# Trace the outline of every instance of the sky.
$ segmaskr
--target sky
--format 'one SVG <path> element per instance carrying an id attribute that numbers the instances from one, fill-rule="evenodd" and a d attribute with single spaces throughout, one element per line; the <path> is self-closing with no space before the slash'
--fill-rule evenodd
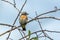
<path id="1" fill-rule="evenodd" d="M 25 11 L 30 15 L 27 16 L 32 18 L 36 17 L 36 16 L 35 12 L 36 10 L 38 15 L 44 13 L 48 11 L 50 11 L 56 9 L 53 7 L 57 6 L 57 8 L 60 8 L 60 0 L 27 0 L 27 2 L 22 11 L 22 12 Z M 0 23 L 12 24 L 10 25 L 12 25 L 15 19 L 18 14 L 18 11 L 11 5 L 7 3 L 0 0 Z M 59 20 L 49 19 L 40 19 L 42 20 L 38 20 L 40 21 L 43 28 L 44 29 L 58 31 L 60 31 L 60 21 Z M 25 31 L 26 35 L 29 29 L 30 31 L 33 32 L 40 30 L 40 28 L 37 21 L 35 21 L 28 23 L 26 26 L 26 33 Z M 18 40 L 21 36 L 18 30 L 17 29 L 13 31 L 12 32 L 10 38 L 12 38 L 14 40 Z M 49 33 L 47 32 L 48 35 L 55 40 L 60 40 L 60 34 L 58 33 Z M 18 9 L 22 9 L 21 8 L 25 0 L 16 0 L 16 5 Z M 58 12 L 50 13 L 52 14 L 42 15 L 45 16 L 51 16 L 55 17 L 60 18 L 60 11 L 56 11 Z M 0 34 L 10 29 L 10 27 L 6 26 L 1 26 L 0 24 Z M 0 37 L 0 40 L 5 40 L 7 38 L 8 34 L 8 33 Z M 19 19 L 18 19 L 15 25 L 17 26 L 21 24 L 19 24 Z M 13 0 L 6 0 L 12 2 L 13 4 Z M 41 40 L 45 40 L 43 39 L 41 38 Z M 29 20 L 31 19 L 29 18 L 28 18 Z M 50 39 L 45 39 L 48 40 Z M 20 36 L 19 37 L 19 35 L 20 35 Z"/>

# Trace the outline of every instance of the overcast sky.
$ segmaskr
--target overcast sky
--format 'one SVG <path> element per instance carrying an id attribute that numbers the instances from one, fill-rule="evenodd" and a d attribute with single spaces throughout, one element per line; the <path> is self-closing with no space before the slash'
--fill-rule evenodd
<path id="1" fill-rule="evenodd" d="M 38 15 L 44 13 L 48 11 L 54 10 L 54 8 L 56 5 L 59 9 L 60 7 L 60 0 L 27 0 L 27 2 L 22 11 L 26 11 L 29 15 L 27 16 L 33 18 L 36 16 L 35 11 L 37 11 Z M 0 23 L 12 24 L 10 25 L 12 25 L 18 13 L 18 11 L 11 5 L 5 2 L 3 2 L 0 0 Z M 60 21 L 52 19 L 41 19 L 40 21 L 42 25 L 43 29 L 52 30 L 56 31 L 60 31 Z M 34 21 L 26 25 L 26 29 L 27 29 L 25 33 L 27 34 L 28 30 L 32 30 L 30 31 L 33 32 L 40 30 L 39 26 L 37 21 Z M 14 39 L 15 40 L 19 40 L 17 39 L 21 38 L 21 36 L 18 30 L 14 30 L 11 34 L 10 38 Z M 60 40 L 60 34 L 58 33 L 47 33 L 49 36 L 55 40 Z M 51 16 L 55 17 L 60 18 L 60 11 L 59 11 L 46 15 L 42 15 L 45 16 Z M 25 0 L 16 0 L 16 4 L 18 9 L 21 9 L 21 7 Z M 0 34 L 10 29 L 9 27 L 5 26 L 0 26 Z M 2 36 L 1 35 L 0 40 L 5 40 L 7 38 L 8 34 L 6 34 Z M 18 19 L 15 25 L 18 26 L 19 24 L 19 19 Z M 13 0 L 7 0 L 9 1 L 13 3 Z M 43 40 L 42 38 L 41 40 Z M 48 38 L 47 40 L 49 40 Z M 29 19 L 30 19 L 30 18 L 29 17 Z M 20 36 L 19 37 L 19 35 L 20 35 Z"/>

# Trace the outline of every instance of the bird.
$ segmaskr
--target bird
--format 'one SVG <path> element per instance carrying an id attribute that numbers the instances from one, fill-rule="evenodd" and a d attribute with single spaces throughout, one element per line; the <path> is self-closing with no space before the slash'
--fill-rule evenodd
<path id="1" fill-rule="evenodd" d="M 28 21 L 28 16 L 27 18 L 28 13 L 26 12 L 21 12 L 20 19 L 19 17 L 19 22 L 24 32 L 25 30 L 26 32 L 26 25 Z"/>

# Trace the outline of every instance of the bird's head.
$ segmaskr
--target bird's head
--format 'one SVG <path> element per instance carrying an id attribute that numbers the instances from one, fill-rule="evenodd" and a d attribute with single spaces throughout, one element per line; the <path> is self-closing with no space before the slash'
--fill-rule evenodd
<path id="1" fill-rule="evenodd" d="M 26 12 L 22 12 L 21 16 L 22 15 L 28 15 L 28 13 Z"/>

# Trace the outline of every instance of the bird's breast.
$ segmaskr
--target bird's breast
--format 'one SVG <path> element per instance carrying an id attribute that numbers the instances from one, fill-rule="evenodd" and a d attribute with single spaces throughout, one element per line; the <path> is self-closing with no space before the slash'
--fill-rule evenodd
<path id="1" fill-rule="evenodd" d="M 25 20 L 27 19 L 27 16 L 25 15 L 23 15 L 19 18 Z"/>

